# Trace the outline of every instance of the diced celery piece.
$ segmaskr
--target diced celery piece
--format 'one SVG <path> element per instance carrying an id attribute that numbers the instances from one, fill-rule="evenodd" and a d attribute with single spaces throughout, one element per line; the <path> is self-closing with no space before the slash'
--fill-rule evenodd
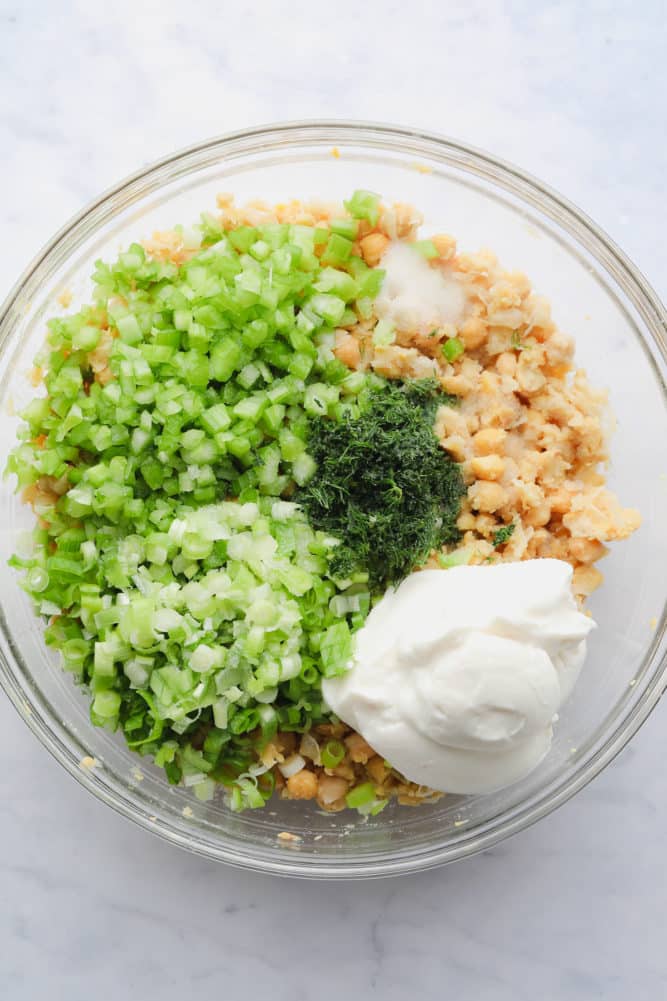
<path id="1" fill-rule="evenodd" d="M 428 260 L 436 258 L 439 256 L 435 244 L 430 240 L 419 240 L 410 244 L 410 246 Z"/>
<path id="2" fill-rule="evenodd" d="M 212 349 L 210 356 L 210 372 L 211 378 L 217 381 L 224 382 L 230 379 L 237 367 L 241 356 L 241 349 L 237 342 L 229 338 L 227 338 L 217 343 Z"/>
<path id="3" fill-rule="evenodd" d="M 324 264 L 335 266 L 344 265 L 350 258 L 352 251 L 353 245 L 352 241 L 336 234 L 332 233 L 328 240 L 321 259 Z"/>
<path id="4" fill-rule="evenodd" d="M 348 201 L 344 202 L 345 207 L 351 215 L 356 219 L 366 219 L 372 226 L 376 225 L 379 219 L 379 196 L 371 192 L 363 190 L 356 190 Z"/>
<path id="5" fill-rule="evenodd" d="M 447 361 L 451 363 L 460 357 L 465 352 L 465 347 L 462 341 L 457 337 L 452 337 L 443 344 L 441 349 L 443 354 Z"/>
<path id="6" fill-rule="evenodd" d="M 356 219 L 339 218 L 331 220 L 329 225 L 331 232 L 354 241 L 357 237 L 359 225 Z"/>
<path id="7" fill-rule="evenodd" d="M 378 321 L 374 330 L 372 340 L 375 345 L 389 345 L 394 343 L 396 334 L 395 329 L 392 323 L 384 318 Z"/>
<path id="8" fill-rule="evenodd" d="M 265 395 L 255 395 L 242 398 L 233 408 L 233 412 L 236 417 L 248 420 L 255 424 L 266 407 L 268 402 Z"/>
<path id="9" fill-rule="evenodd" d="M 101 336 L 101 330 L 95 326 L 89 325 L 84 325 L 72 333 L 72 346 L 73 350 L 81 350 L 89 352 L 95 349 Z"/>
<path id="10" fill-rule="evenodd" d="M 345 304 L 344 300 L 334 295 L 325 293 L 318 293 L 309 299 L 309 305 L 314 312 L 324 319 L 329 326 L 336 326 L 340 321 L 345 311 Z"/>

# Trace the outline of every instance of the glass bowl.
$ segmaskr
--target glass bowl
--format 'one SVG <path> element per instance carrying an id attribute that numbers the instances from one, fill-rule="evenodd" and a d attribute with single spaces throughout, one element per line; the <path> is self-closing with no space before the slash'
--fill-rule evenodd
<path id="1" fill-rule="evenodd" d="M 576 337 L 578 363 L 587 368 L 594 384 L 608 387 L 619 425 L 612 443 L 611 485 L 625 503 L 642 509 L 643 527 L 604 561 L 605 583 L 589 604 L 599 626 L 591 639 L 588 660 L 572 700 L 563 708 L 552 751 L 539 769 L 522 782 L 491 796 L 447 797 L 435 805 L 413 809 L 390 806 L 377 817 L 362 821 L 350 812 L 329 816 L 295 803 L 277 802 L 260 811 L 232 815 L 218 799 L 203 805 L 185 790 L 171 788 L 158 770 L 129 753 L 121 740 L 89 724 L 87 700 L 58 668 L 43 642 L 42 631 L 6 562 L 19 534 L 33 519 L 4 482 L 0 498 L 1 682 L 10 699 L 41 742 L 78 781 L 124 816 L 173 843 L 213 859 L 280 874 L 337 878 L 389 875 L 422 869 L 471 855 L 538 820 L 569 798 L 609 763 L 645 720 L 665 688 L 665 600 L 667 449 L 665 310 L 640 273 L 601 231 L 575 207 L 514 167 L 448 139 L 396 127 L 324 122 L 258 128 L 202 143 L 141 170 L 95 201 L 55 235 L 14 287 L 0 313 L 0 360 L 3 466 L 16 430 L 15 416 L 34 392 L 26 376 L 43 339 L 45 319 L 60 309 L 55 300 L 64 288 L 74 292 L 74 305 L 87 294 L 94 259 L 113 256 L 120 247 L 157 229 L 196 220 L 200 211 L 213 208 L 218 191 L 233 191 L 238 199 L 342 198 L 358 187 L 379 191 L 387 199 L 414 203 L 426 216 L 425 232 L 450 231 L 464 249 L 492 248 L 506 266 L 526 271 L 537 290 L 550 298 L 558 324 Z"/>

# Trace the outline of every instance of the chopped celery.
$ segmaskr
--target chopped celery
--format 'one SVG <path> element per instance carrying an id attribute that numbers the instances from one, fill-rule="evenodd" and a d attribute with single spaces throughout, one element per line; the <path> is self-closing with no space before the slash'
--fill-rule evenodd
<path id="1" fill-rule="evenodd" d="M 350 240 L 355 240 L 358 233 L 358 222 L 354 219 L 340 218 L 331 220 L 330 225 L 331 232 L 344 237 Z"/>
<path id="2" fill-rule="evenodd" d="M 350 258 L 352 252 L 353 244 L 352 240 L 346 238 L 333 232 L 327 243 L 322 256 L 322 262 L 331 266 L 337 266 L 344 265 Z"/>
<path id="3" fill-rule="evenodd" d="M 374 330 L 372 339 L 375 345 L 389 345 L 395 342 L 395 329 L 392 323 L 385 319 L 380 319 Z"/>
<path id="4" fill-rule="evenodd" d="M 363 190 L 356 190 L 349 200 L 344 203 L 347 210 L 355 219 L 366 219 L 373 227 L 377 224 L 379 217 L 379 196 L 371 192 Z"/>
<path id="5" fill-rule="evenodd" d="M 435 244 L 430 240 L 418 240 L 409 245 L 428 260 L 436 258 L 439 256 Z"/>
<path id="6" fill-rule="evenodd" d="M 457 337 L 451 337 L 442 346 L 442 352 L 447 361 L 451 363 L 460 357 L 464 353 L 465 347 L 462 341 Z"/>

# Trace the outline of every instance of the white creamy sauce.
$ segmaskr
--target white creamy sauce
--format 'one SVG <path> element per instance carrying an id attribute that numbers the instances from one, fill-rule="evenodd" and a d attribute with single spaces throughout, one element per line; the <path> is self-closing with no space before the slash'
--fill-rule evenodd
<path id="1" fill-rule="evenodd" d="M 458 326 L 462 321 L 465 303 L 465 293 L 459 282 L 430 266 L 420 253 L 406 243 L 394 242 L 383 255 L 380 266 L 386 272 L 381 289 L 375 301 L 375 309 L 378 316 L 391 322 L 398 330 L 408 330 L 428 334 L 431 330 L 448 325 Z"/>
<path id="2" fill-rule="evenodd" d="M 414 573 L 379 601 L 358 633 L 351 668 L 343 677 L 323 680 L 324 697 L 331 709 L 409 780 L 451 793 L 482 793 L 494 791 L 523 778 L 537 766 L 549 750 L 557 711 L 573 689 L 586 655 L 586 638 L 595 623 L 578 609 L 571 590 L 572 567 L 567 563 L 550 558 L 487 566 L 468 566 Z"/>

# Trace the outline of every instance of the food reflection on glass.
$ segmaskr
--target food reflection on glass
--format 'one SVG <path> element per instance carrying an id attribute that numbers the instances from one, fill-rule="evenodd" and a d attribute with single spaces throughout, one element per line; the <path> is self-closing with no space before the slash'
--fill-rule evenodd
<path id="1" fill-rule="evenodd" d="M 419 806 L 446 793 L 484 793 L 519 780 L 548 754 L 557 712 L 576 682 L 593 622 L 583 604 L 603 578 L 596 565 L 608 542 L 629 536 L 641 519 L 608 492 L 600 466 L 607 458 L 607 400 L 573 364 L 573 343 L 553 322 L 549 305 L 521 273 L 504 271 L 492 252 L 462 253 L 451 234 L 417 237 L 422 218 L 416 209 L 357 190 L 346 203 L 235 204 L 227 195 L 191 229 L 176 227 L 95 266 L 93 300 L 74 314 L 54 316 L 32 377 L 42 391 L 29 405 L 9 467 L 37 519 L 29 550 L 12 559 L 66 671 L 89 693 L 91 723 L 123 734 L 128 744 L 205 802 L 221 787 L 232 810 L 262 807 L 274 794 L 374 816 L 390 801 Z"/>

